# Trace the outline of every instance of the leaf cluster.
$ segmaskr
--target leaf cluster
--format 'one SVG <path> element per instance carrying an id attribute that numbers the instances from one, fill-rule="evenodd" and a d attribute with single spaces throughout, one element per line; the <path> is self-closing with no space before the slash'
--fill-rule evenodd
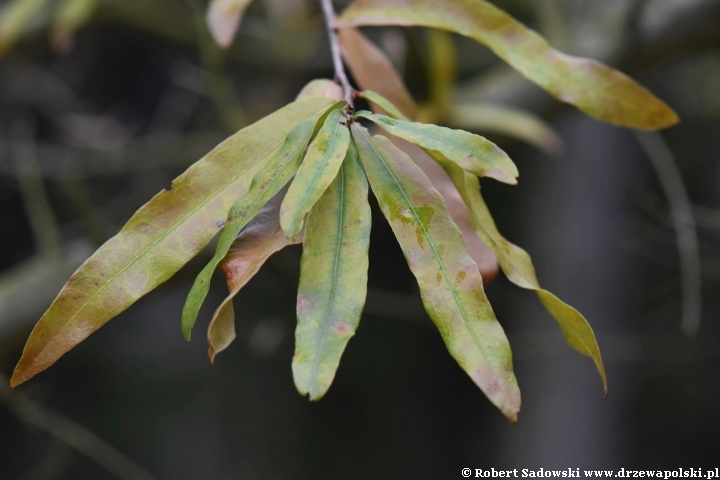
<path id="1" fill-rule="evenodd" d="M 291 244 L 303 243 L 297 305 L 296 346 L 291 368 L 298 391 L 316 401 L 328 391 L 347 343 L 358 328 L 366 296 L 371 215 L 368 199 L 371 190 L 391 227 L 420 288 L 423 303 L 452 356 L 491 401 L 514 423 L 520 408 L 520 392 L 513 372 L 511 348 L 484 292 L 482 275 L 444 198 L 425 173 L 397 144 L 399 138 L 421 148 L 445 171 L 465 207 L 473 234 L 491 249 L 507 278 L 518 286 L 536 291 L 543 305 L 556 320 L 570 346 L 592 358 L 607 390 L 607 382 L 598 344 L 587 320 L 576 310 L 539 285 L 529 254 L 501 236 L 480 193 L 479 176 L 516 185 L 519 171 L 506 153 L 487 139 L 468 132 L 413 121 L 418 111 L 386 58 L 353 27 L 364 25 L 417 25 L 452 31 L 476 39 L 554 96 L 602 120 L 625 127 L 660 129 L 678 121 L 673 110 L 623 74 L 592 60 L 570 57 L 551 48 L 546 41 L 491 4 L 478 0 L 357 0 L 339 18 L 343 54 L 359 84 L 378 83 L 368 77 L 383 73 L 380 88 L 356 93 L 388 116 L 363 110 L 354 114 L 336 83 L 326 80 L 311 81 L 294 102 L 228 138 L 174 181 L 172 190 L 159 193 L 130 219 L 126 226 L 78 269 L 34 329 L 11 381 L 14 386 L 34 376 L 123 310 L 172 276 L 220 232 L 214 256 L 196 278 L 182 312 L 182 334 L 189 340 L 212 276 L 219 267 L 225 275 L 230 293 L 214 313 L 207 336 L 211 361 L 235 339 L 233 298 L 273 253 Z M 209 24 L 221 45 L 232 41 L 232 34 L 218 30 L 221 1 L 214 1 L 209 9 Z M 369 121 L 389 135 L 371 134 L 359 121 Z M 238 20 L 248 2 L 235 2 L 231 17 Z"/>

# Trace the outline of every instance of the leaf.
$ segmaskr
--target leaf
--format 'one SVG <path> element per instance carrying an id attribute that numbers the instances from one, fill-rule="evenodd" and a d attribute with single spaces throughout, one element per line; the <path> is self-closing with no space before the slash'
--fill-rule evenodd
<path id="1" fill-rule="evenodd" d="M 198 275 L 188 295 L 182 314 L 182 334 L 189 341 L 191 337 L 191 332 L 202 304 L 209 290 L 211 278 L 217 266 L 225 256 L 239 233 L 271 198 L 279 192 L 296 172 L 319 118 L 315 116 L 305 120 L 299 124 L 289 133 L 282 146 L 272 157 L 254 178 L 246 194 L 233 204 L 219 238 L 214 256 Z"/>
<path id="2" fill-rule="evenodd" d="M 64 52 L 69 51 L 73 43 L 73 37 L 76 31 L 88 22 L 98 6 L 98 0 L 62 0 L 58 5 L 53 27 L 53 43 L 55 47 Z"/>
<path id="3" fill-rule="evenodd" d="M 381 95 L 371 90 L 364 90 L 357 95 L 366 100 L 385 112 L 391 117 L 400 120 L 409 121 L 409 118 L 404 115 L 393 103 Z"/>
<path id="4" fill-rule="evenodd" d="M 394 25 L 431 27 L 454 32 L 471 38 L 485 45 L 524 76 L 546 90 L 560 101 L 574 105 L 589 115 L 615 125 L 650 130 L 666 128 L 680 121 L 675 112 L 650 92 L 625 75 L 594 60 L 567 55 L 552 48 L 542 36 L 527 28 L 505 12 L 483 0 L 357 0 L 340 15 L 339 27 L 355 27 L 365 25 Z"/>
<path id="5" fill-rule="evenodd" d="M 4 5 L 0 13 L 0 56 L 5 55 L 12 47 L 25 30 L 34 17 L 46 6 L 49 0 L 12 0 Z"/>
<path id="6" fill-rule="evenodd" d="M 220 229 L 233 202 L 246 193 L 259 161 L 281 146 L 284 138 L 300 122 L 323 111 L 333 102 L 329 99 L 315 98 L 291 104 L 233 135 L 176 179 L 171 190 L 159 193 L 137 212 L 116 236 L 107 242 L 77 270 L 33 330 L 11 380 L 13 386 L 20 384 L 51 365 L 65 353 L 141 297 L 168 279 L 190 259 L 199 253 Z"/>
<path id="7" fill-rule="evenodd" d="M 339 29 L 339 39 L 343 58 L 361 89 L 375 92 L 385 98 L 406 116 L 411 119 L 415 119 L 417 115 L 417 108 L 402 79 L 395 69 L 392 63 L 382 51 L 356 29 L 350 28 Z M 366 98 L 380 107 L 384 109 L 381 105 L 370 98 Z M 389 114 L 393 114 L 389 110 L 385 110 Z"/>
<path id="8" fill-rule="evenodd" d="M 490 248 L 484 244 L 475 231 L 471 222 L 469 210 L 451 179 L 443 168 L 422 149 L 403 140 L 395 138 L 390 138 L 392 142 L 412 159 L 428 178 L 433 186 L 442 196 L 449 214 L 451 218 L 461 231 L 468 253 L 477 265 L 483 281 L 483 285 L 486 285 L 499 274 L 499 266 L 494 254 Z"/>
<path id="9" fill-rule="evenodd" d="M 550 314 L 556 319 L 568 343 L 581 354 L 591 357 L 603 381 L 605 391 L 607 395 L 607 379 L 599 348 L 593 330 L 585 318 L 574 308 L 566 304 L 550 292 L 541 288 L 537 279 L 531 258 L 524 250 L 509 242 L 500 234 L 488 209 L 480 193 L 480 187 L 478 179 L 472 175 L 447 162 L 440 162 L 450 175 L 471 212 L 471 220 L 478 235 L 494 252 L 503 271 L 510 281 L 523 288 L 537 291 L 541 301 Z"/>
<path id="10" fill-rule="evenodd" d="M 474 105 L 455 105 L 451 107 L 448 118 L 449 123 L 455 127 L 470 130 L 478 130 L 501 134 L 524 141 L 540 149 L 550 156 L 556 156 L 563 149 L 563 142 L 550 126 L 539 117 L 527 111 L 505 106 L 486 104 L 478 104 Z"/>
<path id="11" fill-rule="evenodd" d="M 232 43 L 237 31 L 243 15 L 252 0 L 211 0 L 206 13 L 206 21 L 210 31 L 216 43 L 223 48 L 228 48 Z"/>
<path id="12" fill-rule="evenodd" d="M 310 400 L 317 400 L 324 396 L 333 381 L 342 354 L 359 323 L 367 292 L 368 252 L 371 221 L 367 180 L 358 160 L 356 147 L 351 143 L 339 173 L 310 212 L 304 239 L 297 307 L 298 323 L 296 331 L 296 347 L 292 365 L 295 384 L 299 392 L 304 395 L 309 394 Z"/>
<path id="13" fill-rule="evenodd" d="M 232 244 L 228 253 L 222 261 L 220 266 L 226 278 L 229 294 L 216 310 L 208 328 L 209 356 L 212 364 L 218 353 L 226 349 L 235 338 L 235 318 L 233 308 L 233 299 L 237 294 L 258 271 L 268 258 L 274 253 L 289 245 L 300 243 L 302 233 L 294 239 L 288 239 L 279 225 L 279 210 L 285 192 L 280 192 L 267 202 L 257 215 L 242 231 Z"/>
<path id="14" fill-rule="evenodd" d="M 299 233 L 303 226 L 305 217 L 312 207 L 336 176 L 348 149 L 350 136 L 347 126 L 343 123 L 344 119 L 342 110 L 334 110 L 328 116 L 318 134 L 311 144 L 282 204 L 280 212 L 280 224 L 288 238 L 293 238 Z"/>
<path id="15" fill-rule="evenodd" d="M 425 308 L 438 328 L 451 354 L 486 395 L 511 421 L 516 422 L 520 404 L 520 394 L 512 368 L 512 355 L 508 341 L 485 296 L 477 266 L 467 253 L 459 230 L 449 217 L 442 199 L 419 168 L 403 153 L 382 136 L 369 137 L 368 131 L 353 123 L 352 134 L 373 191 L 402 248 L 411 270 L 417 278 Z"/>
<path id="16" fill-rule="evenodd" d="M 362 111 L 355 114 L 356 117 L 365 118 L 374 122 L 389 133 L 430 151 L 439 153 L 445 158 L 467 171 L 482 177 L 490 177 L 502 182 L 512 184 L 517 184 L 518 169 L 507 154 L 494 144 L 482 137 L 460 130 L 455 130 L 434 125 L 392 119 L 383 115 Z"/>
<path id="17" fill-rule="evenodd" d="M 296 99 L 299 100 L 315 97 L 327 97 L 339 101 L 343 100 L 343 92 L 341 87 L 334 81 L 325 79 L 315 79 L 310 82 L 301 90 Z"/>

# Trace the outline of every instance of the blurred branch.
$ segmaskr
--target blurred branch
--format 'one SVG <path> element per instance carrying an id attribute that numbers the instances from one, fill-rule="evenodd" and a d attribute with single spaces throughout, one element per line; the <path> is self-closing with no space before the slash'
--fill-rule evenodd
<path id="1" fill-rule="evenodd" d="M 670 205 L 670 211 L 676 233 L 681 265 L 683 300 L 683 311 L 681 323 L 681 329 L 688 336 L 693 336 L 699 331 L 701 316 L 702 299 L 701 294 L 701 267 L 697 232 L 692 210 L 692 206 L 674 157 L 668 146 L 659 133 L 651 132 L 635 132 L 636 139 L 645 152 L 657 174 L 661 185 Z"/>
<path id="2" fill-rule="evenodd" d="M 0 398 L 14 415 L 24 423 L 44 431 L 60 441 L 88 457 L 109 472 L 121 479 L 134 480 L 157 480 L 153 476 L 129 458 L 99 437 L 92 431 L 59 413 L 21 393 L 12 391 L 8 385 L 9 381 L 7 377 L 0 373 Z"/>

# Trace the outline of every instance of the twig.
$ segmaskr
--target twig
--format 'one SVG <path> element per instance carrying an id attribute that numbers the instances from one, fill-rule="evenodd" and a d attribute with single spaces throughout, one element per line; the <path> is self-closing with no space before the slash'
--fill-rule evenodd
<path id="1" fill-rule="evenodd" d="M 354 111 L 354 91 L 347 77 L 342 60 L 340 47 L 336 24 L 336 16 L 332 4 L 332 0 L 320 0 L 323 9 L 328 33 L 331 50 L 336 78 L 340 81 L 344 94 L 344 98 L 347 103 L 346 112 L 346 116 L 350 117 Z"/>
<path id="2" fill-rule="evenodd" d="M 23 422 L 44 431 L 65 444 L 88 457 L 109 472 L 122 479 L 133 480 L 157 480 L 152 475 L 102 439 L 90 430 L 74 421 L 19 392 L 14 392 L 7 386 L 9 381 L 4 375 L 0 373 L 0 400 L 4 401 L 12 412 Z"/>
<path id="3" fill-rule="evenodd" d="M 681 323 L 681 330 L 688 336 L 693 336 L 698 332 L 700 326 L 702 301 L 701 294 L 701 267 L 698 238 L 691 203 L 675 160 L 672 153 L 660 134 L 655 132 L 641 132 L 635 131 L 635 135 L 657 174 L 666 197 L 670 205 L 670 213 L 676 233 L 681 268 L 683 299 L 683 311 Z"/>

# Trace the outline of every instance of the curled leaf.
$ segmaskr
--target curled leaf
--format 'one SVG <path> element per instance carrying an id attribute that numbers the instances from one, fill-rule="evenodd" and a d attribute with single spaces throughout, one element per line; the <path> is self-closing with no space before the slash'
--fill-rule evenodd
<path id="1" fill-rule="evenodd" d="M 339 37 L 343 58 L 361 89 L 376 92 L 403 113 L 403 115 L 411 119 L 415 119 L 417 114 L 417 108 L 402 79 L 395 69 L 392 63 L 382 51 L 355 28 L 344 28 L 339 30 Z M 387 110 L 372 98 L 364 97 L 392 115 L 391 111 Z"/>
<path id="2" fill-rule="evenodd" d="M 289 245 L 300 243 L 302 234 L 294 239 L 288 239 L 279 225 L 279 210 L 285 192 L 280 192 L 267 202 L 254 219 L 245 227 L 232 244 L 220 267 L 226 278 L 229 294 L 216 310 L 208 328 L 208 353 L 212 363 L 217 354 L 227 348 L 235 338 L 235 317 L 233 307 L 233 299 L 238 293 L 257 272 L 269 257 L 274 253 Z"/>
<path id="3" fill-rule="evenodd" d="M 524 76 L 543 88 L 560 101 L 574 105 L 589 115 L 618 126 L 652 130 L 666 128 L 678 122 L 677 114 L 657 97 L 625 75 L 595 60 L 571 56 L 553 49 L 543 37 L 523 25 L 505 12 L 485 0 L 356 0 L 340 17 L 340 26 L 355 27 L 365 25 L 396 25 L 433 27 L 467 36 L 485 45 Z"/>
<path id="4" fill-rule="evenodd" d="M 202 304 L 209 290 L 211 278 L 217 266 L 225 256 L 239 233 L 271 198 L 279 192 L 296 172 L 319 117 L 315 116 L 305 120 L 296 126 L 287 136 L 281 148 L 268 159 L 266 164 L 255 176 L 246 194 L 233 204 L 217 244 L 214 256 L 197 277 L 188 295 L 182 314 L 182 333 L 186 339 L 190 340 L 191 332 Z"/>
<path id="5" fill-rule="evenodd" d="M 341 110 L 334 110 L 327 117 L 323 126 L 309 146 L 308 151 L 294 179 L 282 204 L 280 212 L 280 223 L 288 238 L 293 238 L 302 230 L 306 216 L 312 207 L 336 176 L 348 149 L 350 139 L 350 135 Z"/>
<path id="6" fill-rule="evenodd" d="M 478 235 L 494 252 L 503 271 L 510 281 L 523 288 L 537 291 L 541 301 L 551 315 L 556 319 L 567 342 L 581 354 L 591 357 L 602 379 L 607 395 L 607 379 L 598 344 L 593 331 L 586 319 L 575 309 L 565 303 L 552 293 L 540 287 L 530 256 L 524 250 L 509 242 L 500 234 L 490 213 L 480 193 L 480 188 L 478 179 L 448 162 L 440 162 L 450 175 L 471 212 L 471 220 Z"/>
<path id="7" fill-rule="evenodd" d="M 236 34 L 243 15 L 252 0 L 211 0 L 206 13 L 206 21 L 213 38 L 218 45 L 223 48 L 228 48 L 231 44 Z"/>
<path id="8" fill-rule="evenodd" d="M 298 323 L 296 331 L 296 346 L 292 366 L 295 384 L 300 393 L 309 395 L 310 400 L 318 400 L 327 392 L 334 378 L 343 352 L 359 323 L 367 292 L 368 253 L 371 222 L 367 180 L 358 159 L 356 147 L 351 143 L 340 171 L 333 182 L 316 203 L 309 214 L 304 238 L 297 306 Z"/>
<path id="9" fill-rule="evenodd" d="M 429 151 L 438 153 L 463 169 L 482 177 L 490 177 L 502 182 L 512 184 L 517 184 L 518 169 L 507 154 L 493 143 L 482 137 L 460 130 L 455 130 L 434 125 L 392 119 L 383 115 L 362 111 L 356 113 L 356 117 L 365 118 L 374 122 L 389 133 L 421 147 Z"/>
<path id="10" fill-rule="evenodd" d="M 117 235 L 100 247 L 74 274 L 32 331 L 11 381 L 14 387 L 50 366 L 68 351 L 144 295 L 168 279 L 189 260 L 200 252 L 221 227 L 233 202 L 245 194 L 258 167 L 259 161 L 281 146 L 284 138 L 298 123 L 327 109 L 332 103 L 331 99 L 315 98 L 291 104 L 233 135 L 176 179 L 171 190 L 159 193 L 137 212 Z"/>
<path id="11" fill-rule="evenodd" d="M 512 367 L 512 355 L 508 341 L 484 293 L 477 265 L 468 255 L 460 232 L 447 213 L 443 200 L 420 169 L 403 153 L 382 136 L 371 137 L 365 128 L 352 124 L 352 134 L 373 191 L 402 248 L 411 270 L 417 278 L 425 308 L 438 328 L 451 354 L 486 395 L 512 422 L 516 422 L 520 404 L 520 394 Z"/>
<path id="12" fill-rule="evenodd" d="M 500 134 L 524 141 L 538 148 L 550 156 L 556 156 L 563 149 L 563 142 L 549 124 L 530 112 L 506 106 L 487 104 L 477 104 L 475 105 L 453 105 L 449 111 L 448 120 L 453 127 L 469 130 L 477 130 Z"/>

